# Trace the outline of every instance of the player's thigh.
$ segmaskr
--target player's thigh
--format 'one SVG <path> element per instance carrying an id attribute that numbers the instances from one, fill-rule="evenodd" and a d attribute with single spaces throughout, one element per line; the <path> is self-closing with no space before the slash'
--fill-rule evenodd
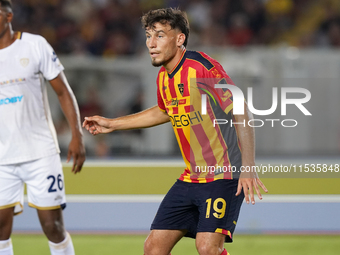
<path id="1" fill-rule="evenodd" d="M 49 210 L 37 210 L 40 223 L 44 233 L 49 240 L 55 243 L 59 243 L 66 239 L 66 233 L 63 221 L 62 210 L 60 207 L 59 209 Z"/>
<path id="2" fill-rule="evenodd" d="M 38 209 L 37 211 L 40 222 L 43 228 L 50 228 L 55 229 L 58 231 L 63 231 L 64 226 L 63 221 L 62 209 L 60 207 L 59 209 L 49 210 L 40 210 Z"/>
<path id="3" fill-rule="evenodd" d="M 171 230 L 187 230 L 190 232 L 196 230 L 198 219 L 198 211 L 196 206 L 193 202 L 195 193 L 191 191 L 192 183 L 188 183 L 181 181 L 177 181 L 171 188 L 166 195 L 162 201 L 158 209 L 157 213 L 151 226 L 152 231 L 153 229 L 164 230 L 164 229 Z"/>
<path id="4" fill-rule="evenodd" d="M 36 208 L 40 210 L 51 210 L 65 207 L 66 201 L 65 196 L 64 179 L 62 167 L 59 154 L 57 154 L 50 156 L 46 157 L 27 163 L 24 167 L 23 171 L 25 171 L 25 181 L 27 185 L 27 190 L 28 200 L 29 206 Z"/>
<path id="5" fill-rule="evenodd" d="M 0 241 L 9 239 L 10 235 L 11 235 L 13 222 L 14 211 L 14 207 L 12 207 L 8 208 L 0 209 Z"/>
<path id="6" fill-rule="evenodd" d="M 146 254 L 150 253 L 151 254 L 169 254 L 177 242 L 185 235 L 186 231 L 187 230 L 161 230 L 155 229 L 150 231 L 150 233 L 147 238 L 144 245 L 144 250 Z"/>
<path id="7" fill-rule="evenodd" d="M 197 232 L 203 232 L 220 233 L 225 235 L 227 242 L 232 241 L 232 237 L 238 218 L 242 202 L 244 198 L 243 192 L 240 196 L 235 196 L 237 188 L 238 182 L 237 180 L 219 180 L 202 185 L 200 189 L 200 198 L 198 206 L 199 208 L 199 220 L 197 228 Z"/>
<path id="8" fill-rule="evenodd" d="M 37 211 L 40 222 L 63 222 L 63 218 L 62 209 L 60 208 L 56 209 L 50 210 L 41 210 L 37 209 Z"/>
<path id="9" fill-rule="evenodd" d="M 0 165 L 0 209 L 14 208 L 14 213 L 16 214 L 21 212 L 23 208 L 24 196 L 24 183 L 21 179 L 18 173 L 18 164 L 12 164 L 10 165 Z"/>

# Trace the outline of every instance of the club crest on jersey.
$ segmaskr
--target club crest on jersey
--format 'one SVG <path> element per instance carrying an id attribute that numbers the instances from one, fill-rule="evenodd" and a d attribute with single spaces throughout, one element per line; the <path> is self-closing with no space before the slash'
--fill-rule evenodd
<path id="1" fill-rule="evenodd" d="M 185 84 L 181 83 L 177 85 L 179 86 L 178 87 L 179 91 L 183 97 L 184 89 L 184 85 Z"/>
<path id="2" fill-rule="evenodd" d="M 20 63 L 23 67 L 27 67 L 29 63 L 29 59 L 27 58 L 22 58 L 21 60 L 20 58 Z"/>

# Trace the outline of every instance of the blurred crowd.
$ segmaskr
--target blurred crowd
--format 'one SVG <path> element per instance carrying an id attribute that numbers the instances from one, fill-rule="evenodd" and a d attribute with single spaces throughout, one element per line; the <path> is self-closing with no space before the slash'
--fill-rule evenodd
<path id="1" fill-rule="evenodd" d="M 13 0 L 15 16 L 13 24 L 14 29 L 39 34 L 45 37 L 59 54 L 91 55 L 113 57 L 119 55 L 126 55 L 137 54 L 144 50 L 145 37 L 140 22 L 142 14 L 153 8 L 178 7 L 187 12 L 191 29 L 189 47 L 196 48 L 196 46 L 226 46 L 243 47 L 252 45 L 259 46 L 277 45 L 283 43 L 301 47 L 340 47 L 340 13 L 338 0 L 201 0 Z M 304 22 L 307 29 L 289 39 L 288 35 Z M 314 15 L 313 8 L 323 12 L 318 16 Z M 303 19 L 312 21 L 317 18 L 316 22 L 306 22 Z"/>
<path id="2" fill-rule="evenodd" d="M 119 56 L 136 56 L 145 52 L 145 33 L 142 28 L 140 20 L 142 15 L 151 9 L 170 7 L 178 7 L 187 13 L 191 28 L 188 48 L 194 50 L 205 50 L 200 47 L 229 47 L 242 48 L 252 46 L 262 47 L 291 46 L 303 48 L 340 48 L 340 0 L 12 0 L 15 17 L 13 23 L 13 30 L 35 33 L 44 36 L 58 54 L 112 57 Z M 72 85 L 78 100 L 82 120 L 84 116 L 99 115 L 116 117 L 142 110 L 143 92 L 138 75 L 135 82 L 130 75 L 126 80 L 117 73 L 88 72 L 84 70 L 73 70 L 76 75 L 68 75 L 68 79 Z M 87 155 L 100 158 L 111 157 L 115 155 L 128 155 L 136 151 L 144 151 L 142 135 L 143 131 L 135 130 L 93 137 L 85 133 Z M 65 155 L 71 135 L 66 120 L 59 111 L 56 115 L 56 126 L 60 147 Z M 174 143 L 173 153 L 179 155 L 178 146 Z M 98 83 L 105 89 L 98 90 Z M 53 109 L 56 113 L 58 108 Z"/>

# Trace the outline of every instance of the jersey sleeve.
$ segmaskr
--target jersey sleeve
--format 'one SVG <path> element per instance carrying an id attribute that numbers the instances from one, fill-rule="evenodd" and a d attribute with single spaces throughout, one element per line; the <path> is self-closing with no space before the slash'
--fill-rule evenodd
<path id="1" fill-rule="evenodd" d="M 41 40 L 39 40 L 38 49 L 40 56 L 40 70 L 43 75 L 47 80 L 51 80 L 57 77 L 58 75 L 64 68 L 60 62 L 55 52 L 48 42 L 43 38 L 41 36 Z"/>
<path id="2" fill-rule="evenodd" d="M 232 110 L 233 106 L 233 98 L 230 90 L 229 89 L 221 88 L 213 88 L 216 93 L 217 100 L 215 101 L 219 102 L 219 104 L 222 110 L 227 114 Z M 209 76 L 215 80 L 214 84 L 222 84 L 235 85 L 231 78 L 228 76 L 222 67 L 217 65 L 209 72 Z"/>

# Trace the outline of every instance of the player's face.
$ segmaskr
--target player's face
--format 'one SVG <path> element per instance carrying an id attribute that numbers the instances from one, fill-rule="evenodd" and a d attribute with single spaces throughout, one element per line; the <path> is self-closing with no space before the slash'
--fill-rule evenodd
<path id="1" fill-rule="evenodd" d="M 153 27 L 151 28 L 148 27 L 146 30 L 146 44 L 148 48 L 152 63 L 153 66 L 162 66 L 160 65 L 166 66 L 170 64 L 178 52 L 179 47 L 183 44 L 179 39 L 181 32 L 176 29 L 172 29 L 168 23 L 164 24 L 159 23 L 155 23 Z"/>

